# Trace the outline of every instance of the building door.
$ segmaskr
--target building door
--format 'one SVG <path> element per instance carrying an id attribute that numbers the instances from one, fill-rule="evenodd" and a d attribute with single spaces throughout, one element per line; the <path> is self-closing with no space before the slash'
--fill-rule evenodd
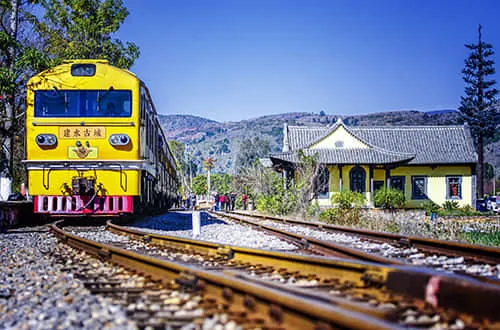
<path id="1" fill-rule="evenodd" d="M 365 192 L 366 190 L 366 172 L 362 167 L 358 166 L 355 167 L 350 170 L 350 189 L 351 191 L 360 192 Z"/>

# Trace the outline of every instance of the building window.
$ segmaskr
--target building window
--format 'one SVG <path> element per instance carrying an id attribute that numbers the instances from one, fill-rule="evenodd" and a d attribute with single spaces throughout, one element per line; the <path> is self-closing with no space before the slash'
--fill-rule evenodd
<path id="1" fill-rule="evenodd" d="M 447 190 L 447 194 L 446 198 L 449 199 L 462 199 L 462 188 L 461 190 L 462 182 L 462 177 L 460 176 L 447 176 L 446 179 Z"/>
<path id="2" fill-rule="evenodd" d="M 343 148 L 344 146 L 344 142 L 340 140 L 339 140 L 334 143 L 334 144 L 336 148 Z"/>
<path id="3" fill-rule="evenodd" d="M 374 192 L 379 191 L 377 190 L 383 189 L 385 184 L 383 180 L 375 180 L 374 183 Z"/>
<path id="4" fill-rule="evenodd" d="M 392 189 L 396 189 L 402 192 L 404 196 L 405 186 L 405 176 L 391 176 L 390 179 L 390 185 Z"/>
<path id="5" fill-rule="evenodd" d="M 350 190 L 354 192 L 365 192 L 366 190 L 366 172 L 362 167 L 359 166 L 353 167 L 350 172 Z"/>
<path id="6" fill-rule="evenodd" d="M 427 199 L 427 177 L 425 176 L 412 176 L 411 179 L 411 199 Z"/>
<path id="7" fill-rule="evenodd" d="M 425 176 L 412 176 L 412 199 L 417 199 L 415 200 L 423 199 L 427 199 L 427 177 Z"/>
<path id="8" fill-rule="evenodd" d="M 316 195 L 320 198 L 324 198 L 328 197 L 330 176 L 328 168 L 325 166 L 320 166 L 318 174 L 315 180 L 315 191 Z"/>

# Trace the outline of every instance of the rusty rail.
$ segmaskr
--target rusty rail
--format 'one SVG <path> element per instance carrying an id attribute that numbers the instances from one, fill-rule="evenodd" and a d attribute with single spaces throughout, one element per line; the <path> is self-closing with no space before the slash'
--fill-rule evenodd
<path id="1" fill-rule="evenodd" d="M 450 308 L 457 311 L 483 317 L 495 321 L 500 321 L 500 316 L 497 311 L 496 302 L 500 297 L 500 290 L 498 286 L 482 282 L 469 277 L 453 274 L 448 275 L 433 270 L 407 266 L 383 265 L 366 262 L 331 258 L 306 256 L 279 252 L 229 246 L 183 238 L 153 234 L 115 225 L 109 222 L 107 226 L 110 231 L 155 244 L 183 248 L 188 248 L 214 255 L 224 253 L 236 261 L 247 262 L 280 268 L 285 268 L 302 272 L 316 274 L 326 280 L 334 276 L 358 283 L 367 285 L 374 284 L 382 286 L 390 292 L 422 300 L 441 308 Z M 343 300 L 344 308 L 351 308 L 356 311 L 360 310 L 359 306 L 347 304 Z M 438 293 L 429 295 L 429 290 L 437 286 Z M 335 303 L 340 304 L 339 300 L 332 299 Z"/>
<path id="2" fill-rule="evenodd" d="M 426 238 L 388 233 L 354 228 L 334 225 L 311 221 L 304 221 L 258 214 L 251 214 L 240 212 L 231 212 L 238 215 L 283 222 L 285 223 L 311 227 L 319 229 L 323 229 L 355 235 L 362 238 L 381 241 L 385 242 L 396 243 L 407 246 L 413 246 L 425 250 L 429 250 L 449 254 L 458 254 L 479 262 L 500 264 L 500 248 L 482 246 L 450 241 L 437 240 Z M 222 213 L 221 215 L 232 218 L 232 215 L 228 213 Z M 273 227 L 265 227 L 268 229 Z"/>
<path id="3" fill-rule="evenodd" d="M 393 323 L 327 303 L 280 291 L 270 287 L 248 282 L 235 277 L 184 266 L 174 263 L 149 257 L 112 246 L 99 243 L 67 233 L 59 227 L 63 224 L 58 222 L 50 226 L 53 233 L 68 245 L 85 251 L 93 255 L 163 281 L 177 280 L 179 284 L 188 286 L 192 289 L 198 290 L 207 295 L 219 297 L 226 305 L 235 306 L 244 310 L 249 314 L 261 317 L 264 315 L 271 326 L 286 329 L 327 329 L 338 328 L 361 329 L 400 329 L 398 325 Z"/>

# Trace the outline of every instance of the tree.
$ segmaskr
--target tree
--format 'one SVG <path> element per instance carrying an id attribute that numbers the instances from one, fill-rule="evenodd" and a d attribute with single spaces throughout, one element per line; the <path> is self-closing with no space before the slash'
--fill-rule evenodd
<path id="1" fill-rule="evenodd" d="M 248 167 L 261 157 L 263 157 L 269 154 L 271 150 L 269 141 L 257 136 L 252 138 L 247 138 L 241 141 L 239 145 L 239 151 L 236 158 L 235 164 L 236 172 L 240 172 L 244 168 Z"/>
<path id="2" fill-rule="evenodd" d="M 204 168 L 207 172 L 207 189 L 209 195 L 211 190 L 211 185 L 210 178 L 211 170 L 215 165 L 215 159 L 211 157 L 207 157 L 207 158 L 203 160 L 203 166 Z"/>
<path id="3" fill-rule="evenodd" d="M 20 136 L 24 127 L 24 118 L 23 114 L 24 106 L 26 80 L 34 73 L 42 70 L 52 65 L 48 58 L 36 48 L 36 41 L 31 34 L 25 32 L 29 27 L 30 23 L 28 18 L 33 16 L 29 12 L 32 8 L 32 4 L 38 2 L 34 0 L 21 2 L 20 0 L 0 0 L 0 121 L 0 152 L 2 156 L 0 172 L 0 176 L 4 179 L 2 183 L 11 192 L 11 179 L 15 180 L 16 186 L 22 179 L 22 167 L 19 160 L 23 157 L 23 140 Z"/>
<path id="4" fill-rule="evenodd" d="M 222 194 L 228 193 L 233 190 L 232 183 L 232 177 L 227 174 L 213 174 L 212 177 L 213 190 L 217 191 Z M 207 194 L 208 190 L 208 185 L 207 176 L 201 174 L 193 178 L 193 191 L 198 195 L 203 195 Z"/>
<path id="5" fill-rule="evenodd" d="M 192 183 L 192 191 L 197 195 L 205 195 L 207 192 L 207 177 L 204 175 L 199 175 L 193 178 Z"/>
<path id="6" fill-rule="evenodd" d="M 175 159 L 176 165 L 177 170 L 181 172 L 182 172 L 183 168 L 185 168 L 184 155 L 185 151 L 185 147 L 183 143 L 175 140 L 168 140 L 168 145 Z"/>
<path id="7" fill-rule="evenodd" d="M 488 163 L 484 163 L 484 178 L 488 181 L 494 179 L 495 177 L 494 167 L 490 164 Z"/>
<path id="8" fill-rule="evenodd" d="M 211 176 L 211 180 L 212 190 L 216 191 L 220 193 L 227 193 L 234 190 L 233 185 L 233 178 L 231 175 L 227 174 L 214 174 Z"/>
<path id="9" fill-rule="evenodd" d="M 478 192 L 480 197 L 483 197 L 484 167 L 484 154 L 483 145 L 484 139 L 493 135 L 500 117 L 500 115 L 497 108 L 493 106 L 495 102 L 495 97 L 498 92 L 494 87 L 497 81 L 487 78 L 495 73 L 494 61 L 490 58 L 494 53 L 492 45 L 484 42 L 482 39 L 482 26 L 479 24 L 478 33 L 479 35 L 477 44 L 467 44 L 464 46 L 472 51 L 469 56 L 465 61 L 465 67 L 462 71 L 464 80 L 466 84 L 465 91 L 465 96 L 461 96 L 461 105 L 459 109 L 464 120 L 469 124 L 477 146 L 478 158 Z"/>
<path id="10" fill-rule="evenodd" d="M 85 58 L 90 59 L 106 59 L 114 66 L 129 69 L 139 55 L 139 48 L 132 42 L 124 43 L 120 40 L 112 37 L 129 14 L 122 0 L 45 0 L 40 3 L 46 11 L 41 21 L 36 21 L 36 29 L 45 40 L 43 50 L 57 60 Z"/>

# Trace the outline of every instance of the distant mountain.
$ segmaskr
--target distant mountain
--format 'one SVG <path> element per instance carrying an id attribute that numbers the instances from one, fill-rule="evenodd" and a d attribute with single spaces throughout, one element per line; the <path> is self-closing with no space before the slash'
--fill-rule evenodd
<path id="1" fill-rule="evenodd" d="M 189 153 L 200 166 L 204 158 L 211 156 L 216 160 L 213 173 L 222 172 L 233 173 L 237 153 L 242 148 L 241 143 L 244 139 L 256 136 L 269 140 L 273 152 L 281 150 L 283 135 L 283 124 L 302 126 L 324 126 L 334 124 L 339 116 L 343 119 L 347 126 L 382 126 L 425 125 L 451 125 L 462 124 L 458 112 L 453 110 L 442 110 L 427 112 L 409 110 L 403 111 L 384 112 L 349 116 L 327 114 L 319 114 L 303 112 L 261 116 L 256 118 L 237 122 L 220 122 L 200 117 L 188 115 L 158 115 L 168 140 L 175 139 L 185 144 Z"/>
<path id="2" fill-rule="evenodd" d="M 430 115 L 438 114 L 453 113 L 458 112 L 458 110 L 452 109 L 446 109 L 442 110 L 437 110 L 427 111 L 426 113 Z"/>

